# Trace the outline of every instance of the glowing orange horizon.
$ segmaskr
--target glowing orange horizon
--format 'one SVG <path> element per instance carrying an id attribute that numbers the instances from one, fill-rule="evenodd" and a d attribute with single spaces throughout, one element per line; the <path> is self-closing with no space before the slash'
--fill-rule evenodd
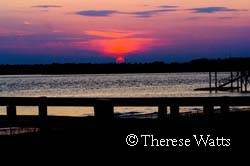
<path id="1" fill-rule="evenodd" d="M 85 34 L 92 35 L 90 36 L 94 36 L 98 39 L 93 39 L 86 42 L 78 43 L 76 43 L 77 47 L 83 47 L 81 48 L 92 50 L 103 53 L 104 55 L 109 56 L 115 58 L 117 63 L 121 63 L 125 62 L 125 56 L 132 53 L 141 52 L 145 51 L 151 48 L 151 47 L 156 44 L 153 44 L 156 39 L 143 37 L 133 37 L 136 35 L 140 35 L 147 34 L 147 32 L 140 32 L 124 30 L 120 30 L 102 31 L 90 30 L 92 31 L 85 31 Z"/>
<path id="2" fill-rule="evenodd" d="M 125 57 L 126 55 L 131 53 L 142 52 L 150 48 L 152 44 L 152 43 L 154 40 L 155 39 L 145 38 L 123 38 L 119 39 L 106 39 L 92 40 L 88 42 L 88 48 L 105 54 L 105 55 L 110 56 L 116 58 L 116 61 L 120 63 L 125 61 Z"/>

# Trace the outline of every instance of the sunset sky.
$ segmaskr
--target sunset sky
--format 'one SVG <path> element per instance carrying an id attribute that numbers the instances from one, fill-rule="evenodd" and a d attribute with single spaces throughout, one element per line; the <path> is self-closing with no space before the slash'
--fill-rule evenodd
<path id="1" fill-rule="evenodd" d="M 77 0 L 73 1 L 65 0 L 9 0 L 7 1 L 0 1 L 0 64 L 8 64 L 59 63 L 71 62 L 84 63 L 90 62 L 95 63 L 124 62 L 150 62 L 154 61 L 177 62 L 187 61 L 198 58 L 250 57 L 250 0 L 198 0 L 130 0 Z"/>

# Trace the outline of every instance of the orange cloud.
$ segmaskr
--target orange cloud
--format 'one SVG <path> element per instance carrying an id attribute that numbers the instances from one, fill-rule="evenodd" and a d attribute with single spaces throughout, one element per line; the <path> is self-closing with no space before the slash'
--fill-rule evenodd
<path id="1" fill-rule="evenodd" d="M 107 38 L 122 38 L 136 35 L 141 34 L 145 34 L 143 33 L 128 31 L 124 31 L 114 30 L 112 31 L 85 31 L 85 34 L 95 36 Z"/>
<path id="2" fill-rule="evenodd" d="M 77 42 L 73 44 L 78 48 L 81 48 L 100 52 L 106 55 L 107 56 L 114 57 L 118 63 L 121 63 L 125 61 L 125 56 L 130 53 L 142 52 L 147 50 L 154 46 L 156 42 L 156 39 L 148 38 L 122 38 L 118 39 L 100 39 L 92 40 L 85 42 Z"/>
<path id="3" fill-rule="evenodd" d="M 132 32 L 118 32 L 112 31 L 114 32 L 99 31 L 86 31 L 85 33 L 88 35 L 96 36 L 100 37 L 115 38 L 119 38 L 131 36 L 136 34 Z"/>
<path id="4" fill-rule="evenodd" d="M 143 52 L 148 50 L 154 46 L 158 44 L 157 39 L 147 37 L 143 37 L 143 35 L 148 34 L 147 32 L 126 31 L 122 30 L 114 30 L 110 31 L 85 31 L 85 34 L 94 36 L 99 37 L 101 37 L 101 39 L 98 38 L 83 42 L 75 42 L 74 45 L 76 47 L 95 51 L 100 52 L 108 56 L 116 58 L 116 61 L 120 63 L 125 61 L 125 57 L 129 54 L 139 52 Z M 142 37 L 138 37 L 138 36 L 142 36 Z"/>
<path id="5" fill-rule="evenodd" d="M 145 51 L 146 50 L 150 47 L 151 43 L 156 39 L 142 38 L 122 38 L 118 39 L 110 39 L 96 40 L 92 40 L 88 42 L 88 48 L 90 49 L 99 51 L 111 56 L 119 56 L 124 55 L 129 53 Z"/>

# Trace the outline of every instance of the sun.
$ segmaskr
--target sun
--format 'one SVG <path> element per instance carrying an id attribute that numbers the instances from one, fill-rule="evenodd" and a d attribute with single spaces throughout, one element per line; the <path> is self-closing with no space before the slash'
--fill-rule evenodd
<path id="1" fill-rule="evenodd" d="M 125 58 L 121 56 L 120 56 L 116 58 L 116 63 L 124 63 L 125 62 Z"/>

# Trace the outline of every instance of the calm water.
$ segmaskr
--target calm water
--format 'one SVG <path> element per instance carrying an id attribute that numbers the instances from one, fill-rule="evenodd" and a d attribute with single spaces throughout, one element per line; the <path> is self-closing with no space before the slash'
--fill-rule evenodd
<path id="1" fill-rule="evenodd" d="M 232 96 L 243 95 L 238 93 L 222 92 L 215 94 L 210 94 L 209 92 L 193 91 L 194 88 L 208 87 L 208 73 L 175 73 L 159 74 L 155 74 L 118 74 L 80 75 L 38 75 L 4 76 L 0 76 L 0 96 L 26 96 L 24 97 L 31 96 L 32 97 L 37 96 L 60 97 L 135 97 L 171 97 L 194 96 Z M 63 108 L 53 107 L 55 108 L 49 108 L 49 114 L 72 115 L 82 115 L 91 114 L 93 110 L 92 108 Z M 156 111 L 156 108 L 117 108 L 116 112 L 123 112 L 138 111 L 147 112 Z M 37 108 L 18 107 L 20 114 L 28 114 L 37 112 Z M 5 108 L 0 108 L 0 114 L 5 114 Z M 220 77 L 227 77 L 226 73 L 220 75 Z"/>

